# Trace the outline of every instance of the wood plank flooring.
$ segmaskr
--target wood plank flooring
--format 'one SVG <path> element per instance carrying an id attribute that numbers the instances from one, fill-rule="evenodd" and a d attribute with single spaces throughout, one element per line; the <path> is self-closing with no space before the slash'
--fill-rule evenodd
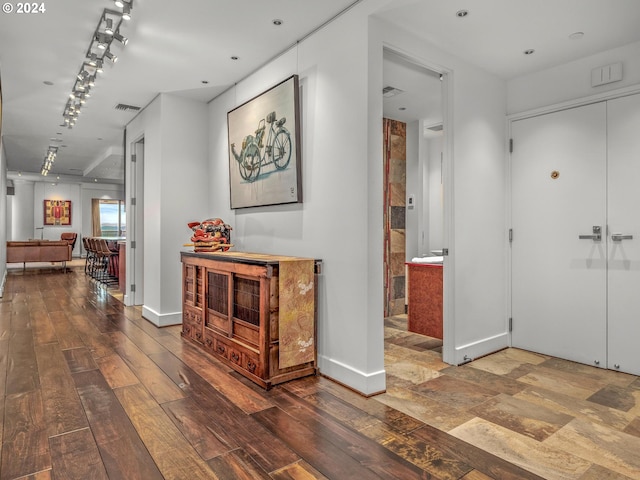
<path id="1" fill-rule="evenodd" d="M 438 340 L 407 333 L 405 316 L 385 320 L 388 392 L 368 399 L 323 377 L 306 377 L 265 391 L 179 338 L 180 327 L 157 328 L 142 318 L 139 308 L 127 308 L 83 274 L 83 268 L 10 270 L 0 304 L 0 383 L 2 404 L 0 479 L 226 479 L 462 479 L 466 480 L 564 478 L 589 479 L 640 478 L 640 380 L 633 376 L 599 370 L 511 348 L 459 368 L 441 363 Z"/>

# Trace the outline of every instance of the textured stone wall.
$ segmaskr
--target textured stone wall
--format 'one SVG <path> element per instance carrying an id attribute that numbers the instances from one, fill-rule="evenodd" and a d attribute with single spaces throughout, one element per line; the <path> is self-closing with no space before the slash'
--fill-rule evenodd
<path id="1" fill-rule="evenodd" d="M 405 229 L 406 185 L 406 123 L 384 118 L 384 232 L 385 294 L 385 316 L 405 313 Z"/>

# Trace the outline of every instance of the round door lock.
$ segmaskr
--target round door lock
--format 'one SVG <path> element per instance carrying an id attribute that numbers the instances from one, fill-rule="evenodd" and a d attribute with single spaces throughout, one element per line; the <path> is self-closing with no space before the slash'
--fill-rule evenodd
<path id="1" fill-rule="evenodd" d="M 559 178 L 560 174 L 560 172 L 556 170 L 555 170 L 551 172 L 551 178 L 554 179 L 554 180 Z"/>

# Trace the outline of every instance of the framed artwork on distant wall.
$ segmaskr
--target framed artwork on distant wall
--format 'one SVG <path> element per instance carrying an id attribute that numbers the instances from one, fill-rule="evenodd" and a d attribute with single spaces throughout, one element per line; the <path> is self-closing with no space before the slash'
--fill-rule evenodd
<path id="1" fill-rule="evenodd" d="M 66 226 L 71 225 L 71 200 L 44 200 L 44 225 L 62 225 Z"/>
<path id="2" fill-rule="evenodd" d="M 294 75 L 240 106 L 228 112 L 229 171 L 230 175 L 230 204 L 232 209 L 260 206 L 302 202 L 300 130 L 300 113 L 298 76 Z"/>

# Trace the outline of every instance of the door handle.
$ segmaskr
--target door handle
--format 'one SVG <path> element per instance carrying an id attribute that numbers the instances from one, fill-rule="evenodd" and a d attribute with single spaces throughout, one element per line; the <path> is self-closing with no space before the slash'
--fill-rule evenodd
<path id="1" fill-rule="evenodd" d="M 615 233 L 611 235 L 611 239 L 614 241 L 630 240 L 633 239 L 633 235 L 623 234 L 617 233 Z"/>
<path id="2" fill-rule="evenodd" d="M 578 238 L 581 239 L 590 239 L 596 241 L 601 241 L 602 238 L 601 233 L 601 227 L 599 226 L 593 226 L 592 229 L 593 234 L 589 235 L 579 235 Z"/>

